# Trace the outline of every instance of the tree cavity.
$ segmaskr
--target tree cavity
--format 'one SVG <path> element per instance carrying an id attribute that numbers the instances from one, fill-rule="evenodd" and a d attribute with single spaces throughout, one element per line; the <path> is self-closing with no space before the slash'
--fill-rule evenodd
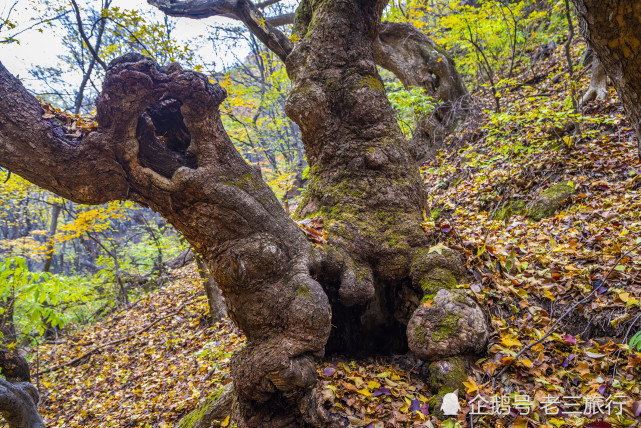
<path id="1" fill-rule="evenodd" d="M 181 110 L 182 103 L 178 99 L 168 98 L 156 104 L 150 105 L 139 118 L 136 131 L 136 137 L 139 143 L 138 159 L 141 165 L 148 168 L 165 177 L 171 179 L 175 171 L 181 167 L 197 168 L 196 156 L 190 152 L 191 135 L 185 123 Z"/>

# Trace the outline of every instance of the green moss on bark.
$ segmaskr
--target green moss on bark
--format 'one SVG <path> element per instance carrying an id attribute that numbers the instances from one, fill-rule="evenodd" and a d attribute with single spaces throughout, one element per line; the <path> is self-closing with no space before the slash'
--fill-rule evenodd
<path id="1" fill-rule="evenodd" d="M 432 270 L 420 280 L 420 285 L 425 294 L 430 295 L 434 295 L 441 289 L 453 289 L 458 284 L 458 280 L 453 273 L 445 269 L 438 268 Z"/>
<path id="2" fill-rule="evenodd" d="M 303 285 L 299 287 L 298 287 L 296 291 L 296 295 L 297 297 L 302 296 L 309 296 L 311 295 L 309 287 L 307 285 Z"/>
<path id="3" fill-rule="evenodd" d="M 450 313 L 446 313 L 445 317 L 442 318 L 436 325 L 434 329 L 431 333 L 431 339 L 435 342 L 439 342 L 448 338 L 454 335 L 457 331 L 457 325 L 458 321 L 461 317 L 461 314 Z"/>
<path id="4" fill-rule="evenodd" d="M 417 339 L 421 345 L 425 345 L 425 329 L 422 325 L 418 324 L 416 324 L 414 328 L 414 332 Z"/>
<path id="5" fill-rule="evenodd" d="M 383 83 L 380 80 L 373 76 L 363 76 L 360 81 L 361 85 L 371 88 L 376 90 L 383 91 L 384 89 Z"/>
<path id="6" fill-rule="evenodd" d="M 180 421 L 177 428 L 192 428 L 200 426 L 199 423 L 204 417 L 207 412 L 214 404 L 217 399 L 225 392 L 225 388 L 221 387 L 213 393 L 208 396 L 206 400 L 193 411 Z M 210 426 L 214 428 L 220 427 L 220 423 L 223 421 L 213 421 Z"/>
<path id="7" fill-rule="evenodd" d="M 437 391 L 436 393 L 441 397 L 446 394 L 462 388 L 463 382 L 467 380 L 467 374 L 464 361 L 459 357 L 451 357 L 444 360 L 431 363 L 429 367 L 430 376 L 429 374 L 430 385 L 433 391 Z"/>

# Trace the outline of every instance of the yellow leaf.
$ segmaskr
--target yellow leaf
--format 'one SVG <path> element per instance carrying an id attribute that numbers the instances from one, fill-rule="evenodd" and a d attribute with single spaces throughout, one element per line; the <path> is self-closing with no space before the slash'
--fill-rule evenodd
<path id="1" fill-rule="evenodd" d="M 380 387 L 381 386 L 380 383 L 372 380 L 373 381 L 369 381 L 367 385 L 368 389 L 373 390 L 374 390 Z"/>
<path id="2" fill-rule="evenodd" d="M 521 361 L 523 365 L 529 368 L 533 367 L 532 366 L 532 362 L 528 359 L 524 359 Z"/>
<path id="3" fill-rule="evenodd" d="M 222 427 L 228 427 L 230 423 L 230 416 L 227 416 L 225 420 L 219 425 Z"/>
<path id="4" fill-rule="evenodd" d="M 477 383 L 476 383 L 474 379 L 468 376 L 468 380 L 466 383 L 464 380 L 463 384 L 466 388 L 467 395 L 468 394 L 472 394 L 477 391 L 478 391 L 479 387 Z"/>
<path id="5" fill-rule="evenodd" d="M 362 395 L 369 396 L 370 396 L 373 394 L 366 389 L 364 388 L 357 391 Z"/>
<path id="6" fill-rule="evenodd" d="M 523 346 L 521 342 L 517 339 L 512 337 L 513 336 L 505 336 L 501 338 L 501 342 L 504 346 L 508 347 L 517 346 Z"/>
<path id="7" fill-rule="evenodd" d="M 528 424 L 528 421 L 524 418 L 518 418 L 518 419 L 514 421 L 510 428 L 527 428 Z"/>

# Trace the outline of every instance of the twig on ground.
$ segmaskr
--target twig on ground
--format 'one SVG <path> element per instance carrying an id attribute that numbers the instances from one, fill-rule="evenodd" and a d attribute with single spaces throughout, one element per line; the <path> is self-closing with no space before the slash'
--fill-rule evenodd
<path id="1" fill-rule="evenodd" d="M 156 320 L 145 327 L 120 339 L 115 340 L 96 347 L 76 358 L 68 362 L 54 366 L 44 370 L 37 372 L 34 376 L 38 377 L 39 376 L 77 363 L 101 349 L 124 342 L 150 329 L 159 322 L 176 315 L 184 309 L 189 304 L 194 302 L 197 298 L 193 298 L 183 304 L 179 309 Z"/>
<path id="2" fill-rule="evenodd" d="M 595 286 L 592 292 L 568 309 L 559 317 L 545 334 L 537 341 L 529 344 L 516 354 L 514 358 L 516 360 L 524 353 L 536 345 L 541 343 L 554 332 L 564 318 L 568 315 L 573 312 L 575 308 L 591 299 L 606 282 L 607 280 L 621 260 L 629 255 L 633 251 L 640 247 L 641 247 L 640 243 L 617 259 L 611 268 L 602 280 L 600 286 Z M 500 378 L 501 375 L 506 371 L 509 366 L 504 366 L 494 377 Z"/>

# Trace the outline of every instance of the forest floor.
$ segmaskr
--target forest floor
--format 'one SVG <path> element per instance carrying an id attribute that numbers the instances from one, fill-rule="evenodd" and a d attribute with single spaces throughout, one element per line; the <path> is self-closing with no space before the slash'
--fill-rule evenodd
<path id="1" fill-rule="evenodd" d="M 501 115 L 478 110 L 466 128 L 453 138 L 462 149 L 422 168 L 430 195 L 424 225 L 426 232 L 467 255 L 471 283 L 459 286 L 483 304 L 492 320 L 493 333 L 488 353 L 475 363 L 464 391 L 459 391 L 462 407 L 459 417 L 440 422 L 426 403 L 431 394 L 423 366 L 409 356 L 383 357 L 357 361 L 334 358 L 319 364 L 319 378 L 330 408 L 348 418 L 353 426 L 375 427 L 577 427 L 640 426 L 641 352 L 632 352 L 628 343 L 641 326 L 641 254 L 634 248 L 641 243 L 641 170 L 634 133 L 612 88 L 607 99 L 591 101 L 577 115 L 572 112 L 561 46 L 554 54 L 514 79 L 514 85 L 503 91 Z M 210 393 L 229 381 L 228 362 L 232 352 L 242 346 L 243 336 L 228 319 L 212 326 L 207 323 L 207 304 L 197 271 L 191 266 L 174 272 L 174 281 L 126 310 L 38 349 L 37 371 L 74 361 L 99 346 L 103 346 L 71 364 L 36 377 L 43 398 L 40 408 L 48 427 L 171 427 Z M 536 222 L 524 207 L 531 206 L 541 193 L 561 182 L 572 191 L 553 215 Z M 588 88 L 589 70 L 577 68 L 576 94 L 581 94 Z M 479 95 L 477 103 L 493 106 L 493 102 Z M 465 417 L 469 410 L 487 414 L 481 416 Z M 575 55 L 583 48 L 577 44 Z"/>

